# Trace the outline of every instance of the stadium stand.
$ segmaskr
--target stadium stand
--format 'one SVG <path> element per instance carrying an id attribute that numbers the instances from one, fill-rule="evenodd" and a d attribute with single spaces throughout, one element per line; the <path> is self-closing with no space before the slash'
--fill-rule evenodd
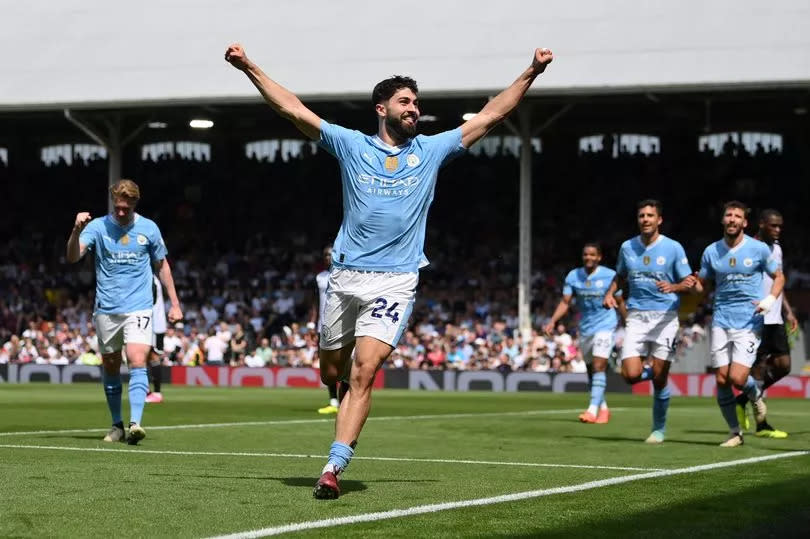
<path id="1" fill-rule="evenodd" d="M 735 144 L 729 136 L 716 151 L 705 145 L 685 159 L 674 159 L 658 146 L 648 153 L 618 145 L 620 138 L 605 134 L 600 150 L 584 147 L 574 156 L 534 152 L 542 188 L 534 190 L 534 223 L 532 318 L 535 335 L 526 349 L 516 337 L 517 215 L 517 158 L 507 145 L 495 143 L 448 166 L 440 178 L 429 223 L 426 249 L 431 264 L 422 274 L 420 292 L 407 334 L 389 362 L 394 367 L 558 371 L 579 371 L 577 339 L 562 328 L 553 339 L 536 334 L 553 310 L 565 271 L 578 264 L 581 245 L 592 238 L 605 245 L 605 265 L 612 265 L 621 241 L 635 233 L 634 201 L 653 195 L 665 202 L 665 233 L 682 241 L 694 267 L 704 246 L 718 236 L 721 202 L 730 198 L 743 198 L 755 208 L 780 207 L 787 225 L 784 240 L 789 293 L 805 322 L 810 261 L 804 249 L 810 224 L 802 207 L 784 202 L 808 199 L 804 156 L 789 145 L 783 148 Z M 145 194 L 139 209 L 162 225 L 187 319 L 172 331 L 165 363 L 192 365 L 205 363 L 206 338 L 223 339 L 227 345 L 226 360 L 235 365 L 317 365 L 317 342 L 313 327 L 314 277 L 321 268 L 320 249 L 332 240 L 340 219 L 339 173 L 330 155 L 300 143 L 296 152 L 283 152 L 281 141 L 274 152 L 222 160 L 215 154 L 158 155 L 144 151 L 133 172 Z M 63 259 L 65 224 L 92 199 L 96 215 L 105 211 L 97 189 L 105 182 L 106 164 L 101 154 L 76 154 L 69 165 L 64 157 L 22 166 L 11 159 L 0 170 L 3 201 L 0 279 L 0 362 L 95 363 L 95 342 L 91 319 L 93 284 L 92 259 L 72 268 Z M 707 300 L 683 307 L 682 352 L 705 338 L 709 311 Z"/>

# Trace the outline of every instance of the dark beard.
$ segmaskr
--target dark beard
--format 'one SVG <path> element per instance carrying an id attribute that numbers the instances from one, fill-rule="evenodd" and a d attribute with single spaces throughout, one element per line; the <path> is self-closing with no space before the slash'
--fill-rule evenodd
<path id="1" fill-rule="evenodd" d="M 739 227 L 737 232 L 733 234 L 731 234 L 724 229 L 724 233 L 725 237 L 731 240 L 735 240 L 740 237 L 741 237 L 745 230 L 741 227 Z"/>
<path id="2" fill-rule="evenodd" d="M 416 134 L 416 123 L 412 127 L 405 124 L 400 118 L 396 117 L 387 116 L 385 122 L 387 128 L 391 134 L 401 142 L 405 142 L 406 140 L 415 136 Z"/>

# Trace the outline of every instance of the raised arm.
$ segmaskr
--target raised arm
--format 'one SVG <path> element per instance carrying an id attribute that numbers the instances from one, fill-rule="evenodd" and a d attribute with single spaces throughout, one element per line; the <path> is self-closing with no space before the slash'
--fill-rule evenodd
<path id="1" fill-rule="evenodd" d="M 240 44 L 231 44 L 225 52 L 225 60 L 238 69 L 243 71 L 260 92 L 266 101 L 278 114 L 292 122 L 304 135 L 313 140 L 318 140 L 320 136 L 320 129 L 321 119 L 303 104 L 297 96 L 271 79 L 254 63 L 248 59 L 243 48 Z"/>
<path id="2" fill-rule="evenodd" d="M 74 263 L 81 259 L 86 254 L 87 246 L 80 243 L 79 238 L 82 231 L 92 219 L 88 212 L 79 212 L 76 216 L 72 230 L 67 243 L 66 252 L 66 258 L 69 263 Z"/>
<path id="3" fill-rule="evenodd" d="M 524 71 L 512 84 L 487 103 L 479 113 L 462 125 L 462 145 L 467 148 L 486 135 L 487 132 L 508 117 L 521 100 L 537 76 L 543 72 L 547 66 L 553 59 L 552 51 L 545 48 L 535 49 L 535 51 L 531 66 Z"/>
<path id="4" fill-rule="evenodd" d="M 167 317 L 169 322 L 173 324 L 183 318 L 183 314 L 180 306 L 179 299 L 177 295 L 170 266 L 167 260 L 164 258 L 155 263 L 159 279 L 167 291 L 170 304 L 170 308 Z"/>

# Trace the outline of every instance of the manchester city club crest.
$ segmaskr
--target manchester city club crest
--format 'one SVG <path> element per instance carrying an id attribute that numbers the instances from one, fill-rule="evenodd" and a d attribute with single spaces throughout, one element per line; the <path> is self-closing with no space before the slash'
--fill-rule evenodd
<path id="1" fill-rule="evenodd" d="M 139 234 L 137 237 L 137 243 L 142 246 L 147 244 L 148 242 L 148 240 L 146 236 L 142 234 Z"/>
<path id="2" fill-rule="evenodd" d="M 666 262 L 666 258 L 662 256 L 660 256 L 656 259 L 656 263 L 660 266 L 663 266 Z"/>
<path id="3" fill-rule="evenodd" d="M 414 154 L 409 154 L 406 159 L 407 166 L 412 168 L 417 166 L 420 162 L 420 160 L 418 156 Z"/>
<path id="4" fill-rule="evenodd" d="M 395 171 L 398 167 L 398 157 L 396 156 L 388 156 L 385 160 L 385 169 L 389 171 Z"/>
<path id="5" fill-rule="evenodd" d="M 332 332 L 329 326 L 324 325 L 321 329 L 321 340 L 326 341 L 330 339 L 332 335 Z"/>
<path id="6" fill-rule="evenodd" d="M 736 258 L 734 257 L 730 257 L 729 260 L 729 266 L 733 268 L 736 267 Z"/>
<path id="7" fill-rule="evenodd" d="M 743 263 L 745 267 L 751 267 L 753 264 L 753 260 L 750 258 L 745 258 Z"/>
<path id="8" fill-rule="evenodd" d="M 642 260 L 644 265 L 649 265 L 651 260 L 650 257 L 645 255 Z"/>

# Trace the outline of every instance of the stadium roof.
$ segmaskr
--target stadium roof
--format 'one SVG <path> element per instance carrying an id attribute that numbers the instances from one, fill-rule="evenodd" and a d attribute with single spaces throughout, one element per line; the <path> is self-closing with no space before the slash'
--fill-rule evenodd
<path id="1" fill-rule="evenodd" d="M 330 101 L 366 99 L 374 83 L 394 73 L 414 75 L 424 96 L 487 96 L 509 84 L 528 63 L 534 46 L 552 47 L 558 60 L 531 92 L 540 95 L 603 94 L 628 92 L 710 90 L 753 88 L 810 88 L 810 4 L 805 0 L 715 0 L 684 0 L 547 2 L 460 0 L 400 3 L 357 0 L 276 0 L 272 1 L 152 0 L 124 3 L 101 0 L 63 0 L 49 3 L 0 0 L 3 24 L 0 42 L 6 54 L 0 78 L 0 111 L 72 108 L 117 108 L 148 105 L 252 103 L 259 99 L 253 87 L 222 60 L 225 47 L 234 40 L 243 43 L 248 53 L 272 77 L 305 99 Z"/>

